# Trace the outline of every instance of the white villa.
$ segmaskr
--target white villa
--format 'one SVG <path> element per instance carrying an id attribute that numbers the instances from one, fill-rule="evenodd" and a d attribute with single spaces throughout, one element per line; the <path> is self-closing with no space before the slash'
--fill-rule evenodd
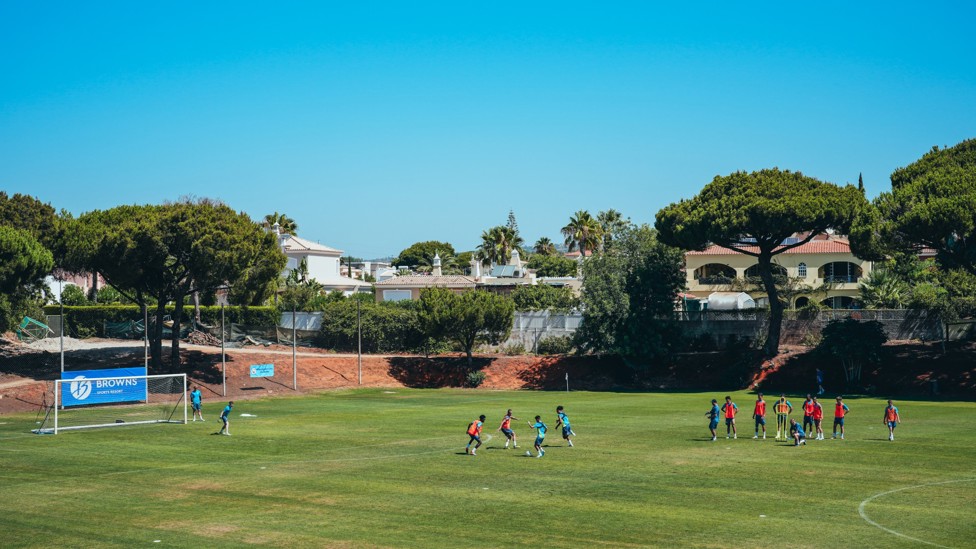
<path id="1" fill-rule="evenodd" d="M 286 275 L 298 267 L 304 259 L 308 270 L 308 277 L 323 285 L 325 291 L 340 291 L 347 296 L 357 292 L 370 292 L 372 285 L 364 281 L 342 276 L 340 269 L 340 261 L 343 251 L 333 248 L 292 235 L 281 233 L 279 224 L 274 224 L 272 229 L 278 238 L 279 245 L 287 257 L 287 262 L 284 273 Z"/>

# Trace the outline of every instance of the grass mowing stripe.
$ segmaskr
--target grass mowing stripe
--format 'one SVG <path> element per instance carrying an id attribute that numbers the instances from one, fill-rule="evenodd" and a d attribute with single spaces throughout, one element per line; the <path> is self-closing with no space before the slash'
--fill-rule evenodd
<path id="1" fill-rule="evenodd" d="M 163 545 L 233 547 L 241 545 L 447 547 L 470 542 L 472 529 L 486 532 L 476 540 L 482 546 L 757 546 L 762 545 L 907 547 L 919 544 L 884 532 L 861 519 L 855 508 L 866 496 L 897 487 L 975 476 L 971 460 L 976 440 L 960 419 L 976 412 L 973 403 L 907 402 L 898 406 L 908 422 L 898 429 L 899 440 L 891 444 L 880 421 L 883 400 L 849 398 L 848 441 L 814 441 L 798 449 L 773 440 L 752 440 L 752 421 L 740 413 L 739 439 L 710 443 L 703 415 L 715 393 L 567 393 L 519 391 L 399 390 L 358 390 L 238 402 L 234 412 L 257 416 L 231 419 L 232 437 L 212 436 L 221 402 L 205 402 L 204 413 L 211 421 L 183 426 L 132 426 L 50 436 L 24 435 L 34 418 L 11 416 L 0 428 L 0 443 L 22 451 L 0 453 L 0 525 L 10 546 L 133 546 L 161 539 Z M 866 509 L 873 519 L 898 511 L 899 532 L 947 546 L 966 546 L 973 526 L 968 492 L 938 493 L 921 489 L 906 493 L 925 510 L 906 514 L 893 494 Z M 488 416 L 486 431 L 493 433 L 507 408 L 514 409 L 520 450 L 503 450 L 504 438 L 497 434 L 473 456 L 463 455 L 466 425 L 481 413 Z M 567 448 L 558 432 L 549 431 L 545 458 L 525 457 L 535 435 L 524 422 L 537 414 L 552 427 L 557 405 L 564 405 L 578 434 L 576 448 Z M 745 412 L 755 395 L 734 392 L 733 398 Z M 957 525 L 936 536 L 922 535 L 949 521 Z M 944 502 L 954 503 L 952 512 L 939 510 Z"/>

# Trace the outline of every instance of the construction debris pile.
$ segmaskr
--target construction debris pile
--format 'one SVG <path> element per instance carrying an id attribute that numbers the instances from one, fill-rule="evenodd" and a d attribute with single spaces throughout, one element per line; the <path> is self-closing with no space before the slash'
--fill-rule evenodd
<path id="1" fill-rule="evenodd" d="M 197 345 L 220 346 L 221 344 L 220 339 L 210 334 L 200 331 L 192 331 L 187 334 L 186 340 L 188 343 Z"/>

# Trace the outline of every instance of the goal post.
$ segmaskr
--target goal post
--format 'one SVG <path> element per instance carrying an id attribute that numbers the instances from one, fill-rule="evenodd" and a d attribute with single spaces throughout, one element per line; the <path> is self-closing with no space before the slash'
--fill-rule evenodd
<path id="1" fill-rule="evenodd" d="M 158 423 L 186 423 L 188 408 L 186 394 L 187 387 L 186 374 L 164 374 L 89 378 L 79 377 L 54 381 L 54 404 L 40 427 L 33 432 L 40 434 L 54 434 L 66 430 Z"/>

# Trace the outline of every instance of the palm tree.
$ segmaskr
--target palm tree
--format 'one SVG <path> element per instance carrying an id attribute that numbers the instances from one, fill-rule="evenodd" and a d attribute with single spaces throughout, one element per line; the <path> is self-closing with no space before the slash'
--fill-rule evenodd
<path id="1" fill-rule="evenodd" d="M 605 211 L 599 212 L 597 219 L 603 234 L 602 245 L 602 249 L 606 250 L 610 247 L 615 236 L 618 236 L 630 223 L 630 219 L 624 219 L 621 213 L 613 208 Z"/>
<path id="2" fill-rule="evenodd" d="M 505 226 L 496 226 L 483 232 L 482 237 L 482 242 L 478 248 L 478 256 L 483 262 L 499 264 L 506 264 L 513 250 L 517 249 L 522 252 L 523 239 L 517 235 L 517 233 L 510 228 Z"/>
<path id="3" fill-rule="evenodd" d="M 591 251 L 595 250 L 600 246 L 602 231 L 598 222 L 586 210 L 581 210 L 572 215 L 568 224 L 560 230 L 565 239 L 565 243 L 571 253 L 577 248 L 581 254 L 581 258 L 585 256 L 586 251 Z"/>
<path id="4" fill-rule="evenodd" d="M 266 229 L 270 229 L 276 222 L 279 226 L 281 233 L 286 234 L 297 235 L 297 231 L 298 227 L 296 222 L 291 218 L 284 214 L 280 214 L 276 211 L 272 214 L 266 215 L 262 224 Z"/>
<path id="5" fill-rule="evenodd" d="M 533 246 L 533 251 L 538 254 L 549 256 L 556 254 L 556 249 L 554 243 L 547 237 L 540 237 Z"/>
<path id="6" fill-rule="evenodd" d="M 908 300 L 908 296 L 910 292 L 908 285 L 894 272 L 882 267 L 872 271 L 865 282 L 861 283 L 859 287 L 862 299 L 868 308 L 878 308 L 899 309 L 903 307 Z"/>

